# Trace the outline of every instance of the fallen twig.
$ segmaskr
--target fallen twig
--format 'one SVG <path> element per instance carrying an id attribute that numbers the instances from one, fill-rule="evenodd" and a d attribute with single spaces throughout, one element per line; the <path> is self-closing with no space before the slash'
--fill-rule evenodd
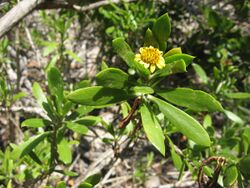
<path id="1" fill-rule="evenodd" d="M 73 9 L 82 12 L 98 8 L 98 7 L 107 5 L 111 3 L 115 3 L 116 4 L 122 2 L 131 2 L 136 0 L 128 0 L 124 1 L 116 0 L 105 0 L 93 3 L 85 6 L 80 7 L 82 6 L 77 5 L 75 1 L 57 0 L 50 1 L 46 0 L 23 0 L 18 3 L 8 12 L 0 19 L 0 38 L 1 38 L 9 31 L 19 22 L 27 15 L 31 13 L 34 9 L 60 9 L 58 8 Z"/>

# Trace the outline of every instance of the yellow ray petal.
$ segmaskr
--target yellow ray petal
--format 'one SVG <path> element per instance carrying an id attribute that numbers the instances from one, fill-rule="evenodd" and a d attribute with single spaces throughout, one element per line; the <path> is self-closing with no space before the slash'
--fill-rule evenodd
<path id="1" fill-rule="evenodd" d="M 155 71 L 156 67 L 153 63 L 150 67 L 150 72 L 153 73 Z"/>

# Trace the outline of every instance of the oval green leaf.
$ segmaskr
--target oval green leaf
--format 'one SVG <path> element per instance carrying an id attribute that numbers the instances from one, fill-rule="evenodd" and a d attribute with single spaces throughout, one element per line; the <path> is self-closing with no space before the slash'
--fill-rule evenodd
<path id="1" fill-rule="evenodd" d="M 123 38 L 117 38 L 112 41 L 112 44 L 115 50 L 120 57 L 126 62 L 129 67 L 136 70 L 140 75 L 144 77 L 148 77 L 150 75 L 150 71 L 143 66 L 143 65 L 139 63 L 134 60 L 135 59 L 135 55 L 133 51 L 131 49 L 129 45 L 125 42 Z"/>
<path id="2" fill-rule="evenodd" d="M 75 122 L 82 125 L 88 126 L 92 126 L 96 125 L 100 122 L 102 122 L 102 118 L 98 116 L 86 116 L 84 117 L 83 117 L 79 119 L 78 118 Z"/>
<path id="3" fill-rule="evenodd" d="M 165 144 L 164 142 L 165 138 L 161 128 L 159 124 L 154 116 L 145 104 L 143 104 L 140 109 L 140 111 L 142 122 L 143 127 L 147 137 L 152 144 L 161 152 L 161 154 L 165 156 Z"/>
<path id="4" fill-rule="evenodd" d="M 171 63 L 164 65 L 166 66 L 162 69 L 157 70 L 156 72 L 152 78 L 153 79 L 160 77 L 164 77 L 172 74 L 186 72 L 186 65 L 184 60 L 182 59 L 175 61 Z"/>
<path id="5" fill-rule="evenodd" d="M 223 111 L 223 109 L 220 103 L 214 98 L 210 95 L 202 91 L 198 90 L 194 90 L 187 88 L 177 88 L 175 89 L 170 89 L 160 90 L 156 92 L 157 94 L 170 102 L 179 106 L 185 107 L 190 109 L 194 111 L 208 111 L 210 112 Z"/>
<path id="6" fill-rule="evenodd" d="M 186 136 L 197 144 L 199 145 L 206 146 L 210 146 L 211 142 L 208 134 L 202 126 L 194 118 L 187 114 L 183 111 L 166 102 L 162 100 L 152 96 L 148 96 L 148 98 L 158 105 L 158 106 L 160 110 L 165 116 L 182 134 Z"/>
<path id="7" fill-rule="evenodd" d="M 84 181 L 86 183 L 88 183 L 92 185 L 93 186 L 97 185 L 100 181 L 102 176 L 101 175 L 100 173 L 95 173 L 97 174 L 93 174 L 87 177 Z"/>
<path id="8" fill-rule="evenodd" d="M 85 125 L 84 127 L 84 125 L 72 122 L 66 122 L 66 124 L 67 128 L 73 131 L 74 132 L 85 135 L 86 133 L 87 135 L 88 129 Z"/>
<path id="9" fill-rule="evenodd" d="M 171 56 L 177 54 L 182 54 L 182 51 L 180 47 L 178 48 L 173 48 L 164 54 L 164 56 L 165 58 L 169 56 Z"/>
<path id="10" fill-rule="evenodd" d="M 160 50 L 165 51 L 166 47 L 166 44 L 171 32 L 171 28 L 170 19 L 167 13 L 165 13 L 165 14 L 159 17 L 155 22 L 153 26 L 152 30 L 160 46 Z"/>
<path id="11" fill-rule="evenodd" d="M 169 141 L 170 148 L 170 152 L 173 163 L 177 170 L 180 172 L 183 164 L 183 162 L 180 156 L 176 153 L 175 148 L 176 147 L 173 143 L 169 137 L 167 137 L 168 143 Z"/>
<path id="12" fill-rule="evenodd" d="M 38 118 L 30 118 L 32 119 L 28 119 L 22 122 L 21 126 L 24 127 L 28 127 L 35 128 L 47 126 L 51 125 L 51 122 L 49 120 Z"/>
<path id="13" fill-rule="evenodd" d="M 72 154 L 70 145 L 68 141 L 64 138 L 58 143 L 57 147 L 59 158 L 64 164 L 70 164 L 72 160 Z"/>
<path id="14" fill-rule="evenodd" d="M 227 110 L 224 110 L 224 112 L 229 119 L 236 123 L 240 124 L 244 124 L 244 120 L 242 120 L 239 116 L 232 112 Z"/>
<path id="15" fill-rule="evenodd" d="M 12 156 L 15 160 L 16 159 L 20 158 L 28 154 L 42 141 L 48 136 L 52 133 L 50 132 L 45 132 L 43 133 L 33 137 L 29 138 L 30 139 L 26 141 L 14 148 L 12 152 Z"/>
<path id="16" fill-rule="evenodd" d="M 250 93 L 238 92 L 236 93 L 228 93 L 224 94 L 229 98 L 236 99 L 249 99 L 250 97 Z"/>
<path id="17" fill-rule="evenodd" d="M 233 185 L 236 181 L 238 176 L 238 171 L 236 166 L 234 165 L 232 165 L 226 168 L 224 176 L 223 181 L 224 186 L 228 187 Z"/>
<path id="18" fill-rule="evenodd" d="M 151 46 L 156 47 L 154 48 L 159 48 L 159 45 L 157 41 L 154 36 L 153 32 L 148 28 L 145 34 L 144 41 L 144 46 L 148 47 Z"/>
<path id="19" fill-rule="evenodd" d="M 121 70 L 116 68 L 107 68 L 97 74 L 96 77 L 97 84 L 105 87 L 121 89 L 126 87 L 127 86 L 129 77 L 128 74 Z"/>
<path id="20" fill-rule="evenodd" d="M 67 186 L 65 182 L 61 181 L 57 183 L 56 188 L 67 188 Z"/>
<path id="21" fill-rule="evenodd" d="M 60 73 L 58 69 L 54 67 L 53 67 L 49 69 L 48 74 L 48 83 L 49 89 L 51 94 L 57 96 L 60 101 L 62 101 L 63 97 L 63 91 L 64 87 L 63 84 L 63 80 Z"/>
<path id="22" fill-rule="evenodd" d="M 250 156 L 246 156 L 242 158 L 239 163 L 239 169 L 242 174 L 246 179 L 250 180 L 250 170 L 249 172 L 250 166 Z"/>
<path id="23" fill-rule="evenodd" d="M 153 94 L 154 92 L 154 91 L 151 87 L 143 86 L 134 86 L 136 87 L 131 87 L 129 90 L 129 91 L 131 94 L 132 95 L 139 96 L 145 94 Z"/>
<path id="24" fill-rule="evenodd" d="M 199 65 L 194 63 L 192 63 L 192 65 L 196 73 L 200 79 L 202 83 L 207 84 L 208 82 L 208 78 L 206 73 L 203 68 Z"/>
<path id="25" fill-rule="evenodd" d="M 112 41 L 112 43 L 113 47 L 117 54 L 126 62 L 129 67 L 134 68 L 134 61 L 135 55 L 128 44 L 125 42 L 123 38 L 117 38 Z"/>
<path id="26" fill-rule="evenodd" d="M 112 88 L 108 88 L 101 86 L 92 86 L 94 87 L 89 87 L 81 89 L 76 90 L 71 93 L 67 96 L 68 99 L 76 103 L 77 103 L 89 106 L 98 106 L 102 105 L 111 104 L 117 103 L 125 100 L 129 98 L 129 97 L 124 90 Z"/>
<path id="27" fill-rule="evenodd" d="M 187 66 L 192 62 L 195 57 L 187 54 L 181 53 L 183 54 L 176 54 L 169 56 L 166 54 L 164 55 L 165 63 L 168 64 L 176 61 L 180 61 L 181 59 L 185 61 L 186 66 Z"/>
<path id="28" fill-rule="evenodd" d="M 47 99 L 43 91 L 40 86 L 37 82 L 35 82 L 32 87 L 32 92 L 36 99 L 38 104 L 39 104 L 41 108 L 45 108 L 43 106 L 43 103 L 47 103 Z"/>

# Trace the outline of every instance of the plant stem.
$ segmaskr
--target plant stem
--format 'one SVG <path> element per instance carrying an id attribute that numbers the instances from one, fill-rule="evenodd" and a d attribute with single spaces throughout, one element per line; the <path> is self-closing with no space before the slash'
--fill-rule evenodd
<path id="1" fill-rule="evenodd" d="M 121 129 L 126 127 L 132 118 L 135 112 L 138 108 L 141 102 L 141 97 L 137 97 L 134 101 L 132 108 L 127 116 L 126 118 L 125 116 L 124 120 L 123 118 L 119 125 L 119 129 L 120 127 Z"/>
<path id="2" fill-rule="evenodd" d="M 53 130 L 52 136 L 51 147 L 51 155 L 50 168 L 50 172 L 54 172 L 53 171 L 56 166 L 56 164 L 58 160 L 57 145 L 57 136 L 58 126 L 56 125 L 54 125 Z"/>

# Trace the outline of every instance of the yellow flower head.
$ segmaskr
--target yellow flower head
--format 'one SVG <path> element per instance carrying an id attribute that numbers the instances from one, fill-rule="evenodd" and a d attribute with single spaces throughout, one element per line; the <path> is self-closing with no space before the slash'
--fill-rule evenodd
<path id="1" fill-rule="evenodd" d="M 135 57 L 135 61 L 136 61 L 144 65 L 145 68 L 149 68 L 151 73 L 155 72 L 156 66 L 160 69 L 163 69 L 161 68 L 165 67 L 165 61 L 163 57 L 163 52 L 159 50 L 158 49 L 151 46 L 147 47 L 141 47 L 139 50 L 140 54 L 136 54 Z"/>

